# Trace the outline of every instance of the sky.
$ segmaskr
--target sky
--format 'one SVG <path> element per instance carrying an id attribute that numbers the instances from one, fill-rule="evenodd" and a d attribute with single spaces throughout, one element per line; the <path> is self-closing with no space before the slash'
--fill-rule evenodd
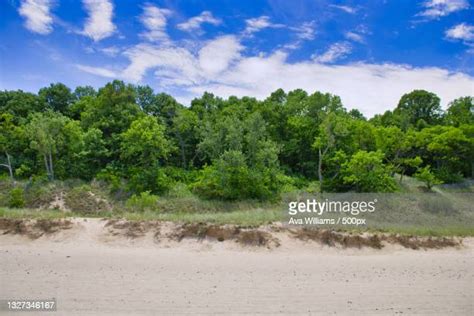
<path id="1" fill-rule="evenodd" d="M 339 95 L 347 109 L 357 108 L 369 116 L 395 107 L 402 95 L 415 89 L 425 89 L 438 94 L 444 107 L 455 98 L 474 94 L 474 0 L 380 0 L 360 1 L 298 0 L 221 0 L 153 1 L 101 0 L 0 0 L 0 89 L 37 92 L 40 88 L 59 81 L 72 88 L 82 85 L 90 85 L 97 88 L 114 79 L 152 87 L 155 91 L 171 94 L 184 105 L 208 91 L 222 97 L 235 96 L 252 96 L 263 100 L 280 87 L 287 91 L 301 88 L 310 93 L 318 91 Z"/>

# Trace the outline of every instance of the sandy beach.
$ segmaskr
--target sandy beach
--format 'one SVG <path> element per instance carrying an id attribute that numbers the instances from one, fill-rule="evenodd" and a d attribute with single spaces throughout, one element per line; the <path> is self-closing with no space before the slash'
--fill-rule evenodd
<path id="1" fill-rule="evenodd" d="M 58 311 L 54 315 L 120 315 L 143 314 L 151 315 L 210 314 L 270 315 L 281 314 L 335 314 L 339 315 L 352 314 L 378 315 L 382 314 L 467 315 L 473 313 L 473 239 L 464 239 L 462 248 L 447 248 L 439 250 L 412 250 L 393 245 L 382 249 L 342 249 L 324 246 L 317 243 L 282 239 L 281 246 L 270 249 L 263 247 L 244 247 L 231 242 L 184 240 L 180 242 L 158 241 L 148 236 L 132 239 L 105 233 L 104 221 L 89 220 L 75 228 L 33 240 L 21 235 L 4 235 L 0 237 L 0 289 L 2 298 L 56 298 Z"/>

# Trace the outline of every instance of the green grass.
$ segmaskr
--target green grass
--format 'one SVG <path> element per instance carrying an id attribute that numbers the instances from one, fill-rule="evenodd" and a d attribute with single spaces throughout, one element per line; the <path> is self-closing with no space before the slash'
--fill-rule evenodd
<path id="1" fill-rule="evenodd" d="M 87 217 L 108 218 L 123 218 L 134 221 L 152 220 L 178 222 L 191 223 L 196 223 L 200 222 L 211 223 L 220 225 L 231 224 L 247 227 L 255 227 L 280 221 L 282 220 L 282 216 L 281 209 L 277 208 L 268 209 L 240 210 L 228 212 L 186 213 L 182 212 L 174 213 L 162 213 L 150 211 L 142 212 L 106 212 L 96 216 L 92 216 L 88 215 Z M 474 236 L 474 225 L 471 223 L 466 223 L 454 222 L 447 225 L 436 224 L 427 226 L 415 225 L 409 225 L 403 226 L 391 223 L 383 223 L 379 221 L 372 226 L 355 228 L 349 227 L 339 227 L 338 229 L 355 233 L 360 232 L 385 233 L 389 233 L 405 235 L 442 237 L 443 236 L 457 236 L 461 237 Z M 53 219 L 77 217 L 78 218 L 85 217 L 84 214 L 74 213 L 66 213 L 56 210 L 41 210 L 0 208 L 0 217 L 22 219 L 22 218 L 41 219 Z"/>
<path id="2" fill-rule="evenodd" d="M 373 213 L 366 216 L 368 226 L 337 226 L 333 228 L 346 231 L 361 232 L 365 231 L 395 233 L 406 235 L 425 236 L 474 236 L 474 193 L 471 180 L 462 185 L 436 186 L 431 194 L 420 193 L 420 182 L 413 178 L 404 177 L 401 193 L 389 195 L 384 204 L 380 199 L 379 204 L 388 206 L 379 208 Z M 282 203 L 265 202 L 248 200 L 244 201 L 226 201 L 204 200 L 191 194 L 180 196 L 160 196 L 156 204 L 156 208 L 140 212 L 125 206 L 123 202 L 106 196 L 103 189 L 96 185 L 90 187 L 94 194 L 105 197 L 114 209 L 110 211 L 104 211 L 84 212 L 81 208 L 82 198 L 76 198 L 78 207 L 76 211 L 70 212 L 65 212 L 58 210 L 38 210 L 36 206 L 27 204 L 27 208 L 19 209 L 0 207 L 0 217 L 11 218 L 53 219 L 71 217 L 124 218 L 130 220 L 154 220 L 192 223 L 203 222 L 221 225 L 232 224 L 248 227 L 254 227 L 275 222 L 286 222 L 285 207 Z M 285 194 L 284 200 L 288 201 L 303 198 L 303 192 L 296 191 Z M 52 185 L 46 191 L 50 195 L 59 189 Z M 30 191 L 31 198 L 40 199 L 34 190 Z M 61 190 L 68 192 L 66 185 L 61 185 Z M 0 195 L 7 189 L 0 187 Z M 341 214 L 332 214 L 324 217 L 339 216 Z M 319 226 L 323 228 L 332 228 L 327 226 Z M 315 197 L 312 193 L 307 197 Z"/>
<path id="3" fill-rule="evenodd" d="M 61 211 L 51 210 L 14 209 L 8 208 L 0 208 L 0 217 L 22 219 L 20 218 L 43 219 L 52 219 L 80 217 L 115 218 L 123 218 L 136 221 L 141 220 L 154 220 L 191 223 L 194 222 L 201 222 L 212 223 L 221 225 L 228 224 L 232 224 L 249 227 L 254 227 L 278 221 L 281 219 L 281 211 L 278 209 L 262 209 L 241 211 L 206 213 L 186 213 L 182 212 L 174 213 L 162 213 L 150 211 L 142 212 L 109 212 L 101 213 L 95 216 L 91 216 L 73 212 L 65 213 Z"/>
<path id="4" fill-rule="evenodd" d="M 121 217 L 131 220 L 154 220 L 191 223 L 204 222 L 222 225 L 229 224 L 233 224 L 248 227 L 254 227 L 267 224 L 281 220 L 281 210 L 269 209 L 267 210 L 236 211 L 230 212 L 202 213 L 158 213 L 154 212 L 134 213 L 124 213 Z"/>

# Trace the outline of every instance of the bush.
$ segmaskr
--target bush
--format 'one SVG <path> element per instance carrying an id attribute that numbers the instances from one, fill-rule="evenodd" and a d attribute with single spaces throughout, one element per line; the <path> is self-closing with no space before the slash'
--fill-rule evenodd
<path id="1" fill-rule="evenodd" d="M 458 183 L 463 181 L 463 176 L 460 172 L 456 172 L 447 168 L 443 168 L 436 170 L 435 174 L 437 179 L 438 179 L 444 183 Z"/>
<path id="2" fill-rule="evenodd" d="M 422 168 L 414 175 L 416 179 L 425 183 L 426 188 L 429 190 L 435 185 L 443 183 L 443 182 L 436 177 L 431 171 L 429 166 L 424 166 L 426 167 Z"/>
<path id="3" fill-rule="evenodd" d="M 54 200 L 54 196 L 58 193 L 55 184 L 48 181 L 44 182 L 38 179 L 38 182 L 30 181 L 26 186 L 26 206 L 29 208 L 41 208 L 46 207 Z"/>
<path id="4" fill-rule="evenodd" d="M 127 209 L 131 211 L 138 211 L 140 212 L 156 210 L 158 202 L 158 196 L 151 194 L 150 191 L 144 191 L 146 192 L 141 192 L 139 196 L 135 194 L 127 200 L 126 205 Z"/>
<path id="5" fill-rule="evenodd" d="M 180 198 L 189 197 L 193 195 L 192 193 L 187 186 L 187 185 L 181 182 L 176 182 L 168 191 L 167 196 L 169 197 L 176 198 Z"/>
<path id="6" fill-rule="evenodd" d="M 194 190 L 197 194 L 207 198 L 213 198 L 227 200 L 252 199 L 258 199 L 265 200 L 277 197 L 281 189 L 279 173 L 277 169 L 261 166 L 257 166 L 251 169 L 247 166 L 244 155 L 238 151 L 227 151 L 213 165 L 207 166 L 203 169 L 198 181 L 194 186 Z"/>
<path id="7" fill-rule="evenodd" d="M 65 199 L 65 203 L 66 207 L 72 211 L 87 214 L 95 214 L 103 211 L 107 211 L 111 209 L 111 207 L 107 200 L 103 198 L 100 194 L 94 193 L 89 185 L 81 185 L 83 186 L 76 187 L 72 189 L 66 194 Z"/>
<path id="8" fill-rule="evenodd" d="M 128 178 L 129 178 L 127 187 L 130 192 L 134 193 L 138 193 L 142 192 L 149 191 L 153 193 L 163 193 L 167 191 L 170 185 L 170 181 L 167 176 L 161 168 L 155 168 L 152 167 L 148 168 L 130 168 Z"/>
<path id="9" fill-rule="evenodd" d="M 12 208 L 21 208 L 25 206 L 24 193 L 24 189 L 21 187 L 17 186 L 10 191 L 10 197 L 9 201 L 8 206 Z"/>
<path id="10" fill-rule="evenodd" d="M 107 167 L 101 170 L 96 176 L 96 180 L 103 181 L 110 185 L 110 190 L 111 192 L 115 192 L 119 191 L 123 188 L 121 176 L 120 171 L 112 166 L 107 166 Z"/>
<path id="11" fill-rule="evenodd" d="M 396 181 L 391 176 L 391 171 L 389 167 L 383 164 L 384 155 L 380 152 L 373 152 L 359 151 L 351 157 L 350 161 L 343 164 L 342 168 L 344 176 L 343 179 L 345 183 L 351 185 L 359 192 L 391 192 L 396 191 L 397 187 Z"/>

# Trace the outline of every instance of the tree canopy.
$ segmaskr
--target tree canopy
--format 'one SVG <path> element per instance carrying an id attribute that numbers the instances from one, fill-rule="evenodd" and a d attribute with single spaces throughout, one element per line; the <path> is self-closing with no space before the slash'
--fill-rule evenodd
<path id="1" fill-rule="evenodd" d="M 112 182 L 133 194 L 144 192 L 164 193 L 176 184 L 184 185 L 205 198 L 230 199 L 275 199 L 284 188 L 316 181 L 322 191 L 349 191 L 378 192 L 397 191 L 398 185 L 394 175 L 414 175 L 429 185 L 454 182 L 474 174 L 474 100 L 472 96 L 461 97 L 452 101 L 446 111 L 442 110 L 439 97 L 428 91 L 416 90 L 403 95 L 395 109 L 368 119 L 357 109 L 346 110 L 338 96 L 319 92 L 309 93 L 300 89 L 286 92 L 279 88 L 263 101 L 248 97 L 223 99 L 207 92 L 192 101 L 188 108 L 166 93 L 157 93 L 147 86 L 138 86 L 114 80 L 97 90 L 89 86 L 70 88 L 60 83 L 54 83 L 35 94 L 19 90 L 0 92 L 0 175 L 13 178 L 99 179 Z"/>

